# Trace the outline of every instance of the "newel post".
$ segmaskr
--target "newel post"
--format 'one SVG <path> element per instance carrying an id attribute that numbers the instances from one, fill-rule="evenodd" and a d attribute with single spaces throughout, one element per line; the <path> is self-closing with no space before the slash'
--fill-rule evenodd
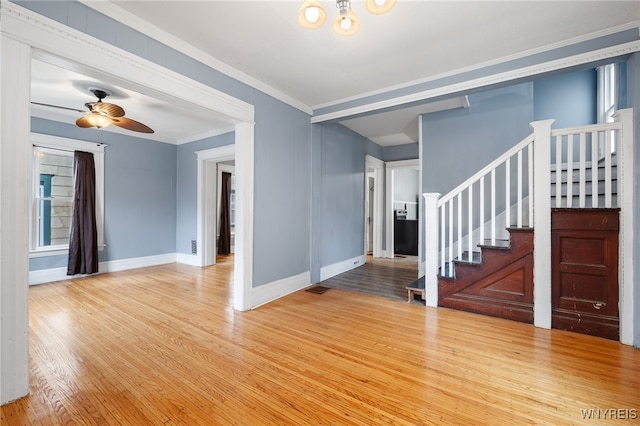
<path id="1" fill-rule="evenodd" d="M 426 306 L 434 307 L 438 307 L 438 244 L 439 240 L 438 223 L 438 209 L 437 202 L 441 195 L 440 193 L 425 193 L 423 195 L 425 202 L 425 236 L 424 240 L 425 244 L 425 280 Z"/>
<path id="2" fill-rule="evenodd" d="M 555 120 L 543 120 L 530 123 L 534 133 L 534 166 L 533 177 L 534 183 L 533 194 L 534 216 L 533 220 L 534 234 L 534 260 L 533 275 L 534 287 L 533 291 L 534 301 L 534 326 L 550 329 L 552 317 L 551 259 L 551 126 Z"/>
<path id="3" fill-rule="evenodd" d="M 633 109 L 624 109 L 617 112 L 614 117 L 622 126 L 618 140 L 618 196 L 620 211 L 619 250 L 619 308 L 620 342 L 629 345 L 633 345 L 634 335 L 634 272 L 633 268 L 634 256 L 634 171 L 633 167 L 634 161 L 634 142 Z"/>

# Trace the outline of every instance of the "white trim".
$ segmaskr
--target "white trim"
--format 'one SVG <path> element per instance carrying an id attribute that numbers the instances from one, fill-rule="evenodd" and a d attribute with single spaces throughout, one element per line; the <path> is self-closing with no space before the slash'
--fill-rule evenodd
<path id="1" fill-rule="evenodd" d="M 235 132 L 236 160 L 236 173 L 235 177 L 236 191 L 236 218 L 234 255 L 234 309 L 242 311 L 247 310 L 252 306 L 251 301 L 253 280 L 254 226 L 254 131 L 255 123 L 242 122 L 237 124 Z"/>
<path id="2" fill-rule="evenodd" d="M 182 40 L 108 1 L 78 0 L 83 4 L 97 11 L 170 47 L 238 81 L 265 93 L 285 103 L 310 115 L 314 112 L 311 107 L 255 78 L 217 59 Z"/>
<path id="3" fill-rule="evenodd" d="M 440 193 L 423 193 L 424 201 L 424 211 L 423 215 L 425 223 L 425 232 L 434 236 L 425 245 L 425 261 L 424 265 L 425 277 L 426 306 L 434 307 L 438 306 L 438 266 L 439 238 L 439 221 L 438 200 L 441 195 Z"/>
<path id="4" fill-rule="evenodd" d="M 370 155 L 366 155 L 365 160 L 366 169 L 372 168 L 374 181 L 373 220 L 373 239 L 372 243 L 373 247 L 373 257 L 378 258 L 383 256 L 382 249 L 382 236 L 384 208 L 383 199 L 384 165 L 383 161 Z M 365 184 L 365 218 L 366 219 L 369 207 L 369 202 L 368 177 Z M 365 241 L 367 239 L 368 231 L 368 225 L 365 219 Z M 368 248 L 365 243 L 365 257 L 368 251 Z M 369 172 L 367 169 L 366 175 L 368 176 Z"/>
<path id="5" fill-rule="evenodd" d="M 287 295 L 302 289 L 310 285 L 310 271 L 302 273 L 253 288 L 252 295 L 252 309 L 260 306 Z"/>
<path id="6" fill-rule="evenodd" d="M 534 55 L 573 45 L 609 35 L 640 27 L 640 21 L 633 22 L 587 34 L 525 51 L 495 59 L 478 63 L 473 65 L 419 79 L 391 86 L 325 103 L 312 106 L 314 110 L 322 109 L 336 105 L 398 90 L 462 74 L 528 57 Z"/>
<path id="7" fill-rule="evenodd" d="M 158 255 L 100 262 L 99 265 L 99 273 L 105 273 L 122 271 L 160 265 L 164 264 L 175 263 L 177 255 L 176 253 L 170 253 L 166 254 Z M 65 280 L 71 280 L 77 278 L 83 277 L 88 275 L 81 275 L 67 276 L 67 267 L 49 268 L 48 269 L 29 271 L 29 285 L 35 285 Z"/>
<path id="8" fill-rule="evenodd" d="M 197 255 L 180 253 L 176 253 L 176 263 L 186 264 L 187 265 L 199 267 L 200 266 L 199 261 L 200 261 Z"/>
<path id="9" fill-rule="evenodd" d="M 534 174 L 535 178 L 533 192 L 534 213 L 533 224 L 534 231 L 533 275 L 534 286 L 533 291 L 534 304 L 533 308 L 534 326 L 543 328 L 550 329 L 552 324 L 552 263 L 551 254 L 552 250 L 551 231 L 551 175 L 550 171 L 551 127 L 555 119 L 532 122 L 530 125 L 533 129 L 535 138 L 534 149 Z"/>
<path id="10" fill-rule="evenodd" d="M 72 279 L 74 278 L 66 275 L 67 271 L 67 267 L 61 267 L 57 268 L 53 268 L 41 270 L 29 271 L 29 275 L 28 282 L 29 285 L 37 285 L 47 283 L 55 282 L 68 279 Z M 80 275 L 76 276 L 80 278 Z"/>
<path id="11" fill-rule="evenodd" d="M 365 255 L 361 255 L 353 258 L 322 267 L 320 271 L 320 281 L 323 281 L 340 274 L 349 271 L 362 265 L 365 263 Z"/>
<path id="12" fill-rule="evenodd" d="M 196 266 L 207 266 L 215 264 L 217 248 L 216 244 L 217 222 L 217 192 L 213 189 L 217 188 L 217 163 L 224 161 L 234 160 L 236 149 L 235 144 L 231 144 L 223 146 L 199 151 L 196 152 L 197 160 L 197 233 L 196 241 L 198 262 Z"/>
<path id="13" fill-rule="evenodd" d="M 622 123 L 622 130 L 619 139 L 619 148 L 620 158 L 618 166 L 618 197 L 620 209 L 619 256 L 619 337 L 621 343 L 633 346 L 636 323 L 634 325 L 634 306 L 634 292 L 640 290 L 634 284 L 634 259 L 635 255 L 634 240 L 635 236 L 634 217 L 635 193 L 634 186 L 634 131 L 633 109 L 624 109 L 617 112 L 614 117 Z"/>
<path id="14" fill-rule="evenodd" d="M 165 254 L 125 259 L 100 262 L 99 265 L 99 271 L 104 273 L 121 271 L 165 264 L 174 263 L 176 262 L 176 253 L 169 253 Z"/>
<path id="15" fill-rule="evenodd" d="M 470 80 L 431 89 L 364 105 L 340 110 L 311 117 L 311 123 L 319 123 L 343 118 L 413 102 L 423 101 L 450 94 L 469 91 L 473 89 L 526 78 L 541 74 L 616 57 L 640 51 L 640 40 L 626 43 L 555 60 Z"/>
<path id="16" fill-rule="evenodd" d="M 0 40 L 0 230 L 0 357 L 0 405 L 17 399 L 29 393 L 28 282 L 29 221 L 28 217 L 31 176 L 32 149 L 29 140 L 30 125 L 29 108 L 31 57 L 29 46 L 9 38 L 4 31 L 4 21 L 2 21 Z M 0 8 L 5 6 L 5 2 L 1 2 Z"/>

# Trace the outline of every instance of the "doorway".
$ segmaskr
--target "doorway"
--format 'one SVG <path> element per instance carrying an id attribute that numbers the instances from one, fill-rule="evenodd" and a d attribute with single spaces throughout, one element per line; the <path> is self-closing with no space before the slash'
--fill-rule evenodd
<path id="1" fill-rule="evenodd" d="M 619 209 L 552 209 L 552 327 L 617 340 L 619 339 L 619 319 L 618 302 L 619 298 L 618 267 Z"/>
<path id="2" fill-rule="evenodd" d="M 234 253 L 235 245 L 235 200 L 236 196 L 235 181 L 235 159 L 228 161 L 217 163 L 217 194 L 216 198 L 218 202 L 217 207 L 217 240 L 216 263 L 222 258 L 226 258 Z"/>
<path id="3" fill-rule="evenodd" d="M 421 186 L 419 168 L 419 159 L 389 162 L 386 163 L 386 188 L 385 217 L 386 236 L 385 240 L 386 244 L 385 257 L 392 258 L 399 256 L 403 258 L 411 257 L 415 259 L 416 264 L 420 262 L 418 256 L 422 242 L 422 237 L 419 231 L 419 214 L 422 204 L 420 195 L 421 191 Z"/>

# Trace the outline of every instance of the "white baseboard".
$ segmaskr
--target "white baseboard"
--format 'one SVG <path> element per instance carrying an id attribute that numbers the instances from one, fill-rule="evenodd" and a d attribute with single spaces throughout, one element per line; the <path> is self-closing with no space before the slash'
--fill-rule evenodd
<path id="1" fill-rule="evenodd" d="M 304 288 L 310 285 L 310 271 L 308 271 L 297 275 L 252 288 L 251 301 L 252 309 L 289 294 Z"/>
<path id="2" fill-rule="evenodd" d="M 60 267 L 58 268 L 54 268 L 41 270 L 29 271 L 29 285 L 34 285 L 58 281 L 65 280 L 72 277 L 67 276 L 67 267 Z"/>
<path id="3" fill-rule="evenodd" d="M 176 253 L 166 254 L 119 260 L 103 262 L 100 263 L 99 268 L 99 272 L 114 272 L 131 269 L 153 266 L 171 263 L 176 263 Z"/>
<path id="4" fill-rule="evenodd" d="M 334 276 L 348 271 L 364 264 L 365 262 L 365 255 L 361 255 L 356 257 L 340 262 L 330 265 L 322 267 L 320 271 L 320 282 L 330 278 Z"/>
<path id="5" fill-rule="evenodd" d="M 186 264 L 192 266 L 198 266 L 196 267 L 203 266 L 200 264 L 200 260 L 199 256 L 191 254 L 177 253 L 176 256 L 176 261 L 177 263 Z"/>
<path id="6" fill-rule="evenodd" d="M 99 273 L 114 272 L 125 270 L 159 265 L 176 262 L 176 253 L 170 253 L 159 255 L 142 257 L 109 261 L 99 263 L 98 267 Z M 29 285 L 34 285 L 58 281 L 71 279 L 84 276 L 84 275 L 67 276 L 67 267 L 58 267 L 49 269 L 29 271 Z"/>

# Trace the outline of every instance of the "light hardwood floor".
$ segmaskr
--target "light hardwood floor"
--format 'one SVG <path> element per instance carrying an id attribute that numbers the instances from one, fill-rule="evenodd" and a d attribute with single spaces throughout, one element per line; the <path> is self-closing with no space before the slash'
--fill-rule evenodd
<path id="1" fill-rule="evenodd" d="M 203 269 L 173 264 L 37 286 L 30 289 L 31 394 L 27 397 L 2 407 L 2 425 L 106 424 L 111 425 L 195 425 L 444 424 L 451 425 L 596 424 L 584 413 L 606 415 L 613 407 L 629 417 L 638 416 L 640 407 L 640 351 L 613 341 L 561 331 L 537 329 L 530 325 L 441 308 L 435 309 L 332 288 L 323 295 L 300 291 L 249 312 L 234 312 L 230 302 L 230 262 Z M 630 425 L 639 422 L 637 418 L 617 422 Z"/>

